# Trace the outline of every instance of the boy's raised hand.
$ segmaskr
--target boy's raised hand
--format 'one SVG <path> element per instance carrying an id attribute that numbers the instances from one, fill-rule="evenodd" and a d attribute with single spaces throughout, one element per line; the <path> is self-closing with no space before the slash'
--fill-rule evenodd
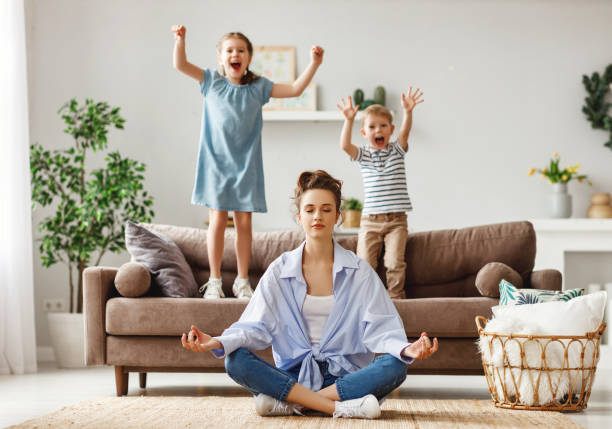
<path id="1" fill-rule="evenodd" d="M 413 88 L 410 86 L 406 96 L 403 92 L 401 95 L 401 101 L 403 109 L 407 112 L 411 112 L 417 104 L 421 103 L 425 100 L 421 99 L 423 92 L 418 88 L 412 93 Z"/>
<path id="2" fill-rule="evenodd" d="M 342 111 L 343 114 L 347 120 L 354 120 L 355 116 L 356 116 L 360 106 L 358 105 L 353 108 L 352 103 L 352 97 L 348 95 L 348 104 L 345 104 L 345 103 L 344 99 L 341 99 L 342 105 L 338 104 L 337 105 L 338 109 Z"/>
<path id="3" fill-rule="evenodd" d="M 319 65 L 322 63 L 324 53 L 324 49 L 322 47 L 318 46 L 312 46 L 311 51 L 311 62 L 312 62 Z"/>
<path id="4" fill-rule="evenodd" d="M 171 27 L 171 31 L 174 32 L 175 40 L 183 40 L 185 37 L 186 32 L 186 28 L 182 25 L 174 25 Z"/>

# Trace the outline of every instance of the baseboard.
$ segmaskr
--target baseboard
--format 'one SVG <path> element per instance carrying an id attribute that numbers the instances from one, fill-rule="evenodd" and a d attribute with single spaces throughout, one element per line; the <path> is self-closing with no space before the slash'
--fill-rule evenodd
<path id="1" fill-rule="evenodd" d="M 55 362 L 55 357 L 53 349 L 51 346 L 37 346 L 37 361 L 40 362 Z"/>

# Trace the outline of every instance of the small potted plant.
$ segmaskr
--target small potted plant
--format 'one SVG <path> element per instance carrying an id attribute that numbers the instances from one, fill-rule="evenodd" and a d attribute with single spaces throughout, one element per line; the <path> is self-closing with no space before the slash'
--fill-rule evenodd
<path id="1" fill-rule="evenodd" d="M 570 218 L 572 210 L 572 203 L 571 196 L 567 191 L 567 183 L 573 180 L 577 180 L 580 184 L 586 180 L 589 185 L 592 186 L 591 182 L 587 180 L 587 175 L 582 174 L 578 174 L 578 169 L 580 164 L 571 165 L 563 168 L 559 167 L 560 157 L 555 151 L 548 166 L 542 169 L 533 168 L 527 173 L 530 177 L 536 172 L 540 173 L 542 177 L 547 179 L 553 186 L 553 193 L 551 197 L 552 203 L 552 210 L 551 215 L 556 218 Z"/>
<path id="2" fill-rule="evenodd" d="M 343 220 L 342 225 L 346 228 L 357 228 L 360 226 L 360 222 L 361 214 L 363 207 L 362 203 L 358 199 L 354 198 L 349 198 L 344 201 L 341 208 Z"/>
<path id="3" fill-rule="evenodd" d="M 87 172 L 86 167 L 88 153 L 102 150 L 107 147 L 107 134 L 110 127 L 122 129 L 125 121 L 119 114 L 119 107 L 112 108 L 105 102 L 95 102 L 89 99 L 81 107 L 74 98 L 60 108 L 59 113 L 67 127 L 63 131 L 73 137 L 73 144 L 66 149 L 46 150 L 38 143 L 30 146 L 30 160 L 32 195 L 32 208 L 51 206 L 52 213 L 40 221 L 38 227 L 42 266 L 49 267 L 60 262 L 68 267 L 69 313 L 48 313 L 49 331 L 57 362 L 60 367 L 71 367 L 84 366 L 83 283 L 83 270 L 93 261 L 93 265 L 99 265 L 102 256 L 108 251 L 117 253 L 125 249 L 124 226 L 127 220 L 149 222 L 154 215 L 152 198 L 143 188 L 145 165 L 137 161 L 122 157 L 118 151 L 109 152 L 105 159 L 106 166 Z"/>

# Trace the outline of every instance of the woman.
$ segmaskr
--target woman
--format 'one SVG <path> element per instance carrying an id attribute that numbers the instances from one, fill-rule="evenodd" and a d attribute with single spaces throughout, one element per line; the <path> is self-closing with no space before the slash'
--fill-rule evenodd
<path id="1" fill-rule="evenodd" d="M 332 237 L 333 229 L 340 216 L 341 182 L 322 170 L 300 174 L 294 197 L 298 213 L 297 217 L 305 233 L 306 241 L 296 249 L 283 254 L 272 263 L 262 277 L 251 300 L 240 319 L 218 337 L 212 337 L 199 331 L 195 325 L 181 340 L 184 347 L 197 352 L 210 351 L 218 358 L 225 358 L 226 369 L 231 378 L 254 394 L 256 411 L 262 416 L 299 414 L 302 409 L 312 409 L 338 417 L 375 418 L 380 416 L 379 401 L 402 383 L 406 376 L 406 364 L 431 356 L 438 348 L 437 338 L 431 342 L 425 333 L 413 344 L 408 343 L 401 320 L 382 283 L 369 264 L 335 242 Z M 260 350 L 272 346 L 276 367 L 257 357 L 251 350 Z"/>

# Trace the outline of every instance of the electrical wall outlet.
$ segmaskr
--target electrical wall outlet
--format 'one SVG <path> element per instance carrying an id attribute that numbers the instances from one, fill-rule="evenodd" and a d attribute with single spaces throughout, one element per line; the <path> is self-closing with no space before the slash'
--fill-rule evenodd
<path id="1" fill-rule="evenodd" d="M 66 310 L 65 301 L 62 299 L 46 299 L 44 300 L 43 301 L 43 307 L 44 311 L 49 312 L 62 312 Z"/>

